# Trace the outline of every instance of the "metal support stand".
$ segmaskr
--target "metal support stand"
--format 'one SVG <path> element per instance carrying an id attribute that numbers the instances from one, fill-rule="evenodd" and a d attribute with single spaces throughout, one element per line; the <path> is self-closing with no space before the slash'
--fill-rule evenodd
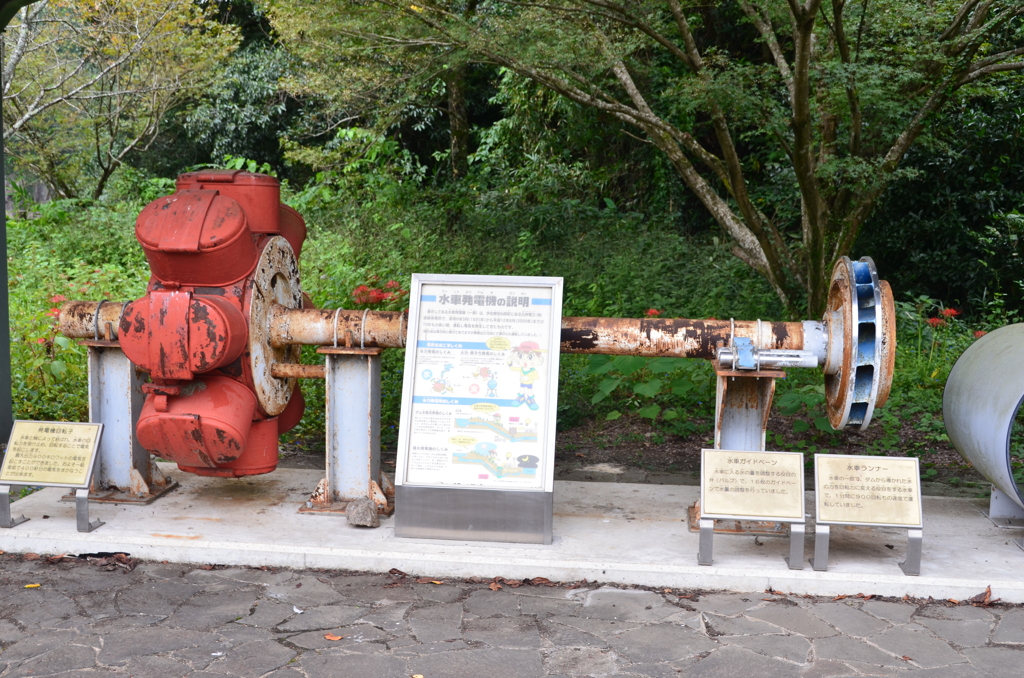
<path id="1" fill-rule="evenodd" d="M 713 547 L 714 525 L 715 521 L 712 519 L 700 519 L 700 531 L 698 557 L 698 565 L 710 566 L 713 562 Z"/>
<path id="2" fill-rule="evenodd" d="M 394 489 L 380 470 L 380 348 L 323 347 L 317 351 L 325 355 L 326 399 L 326 476 L 301 512 L 344 512 L 348 502 L 365 498 L 374 499 L 380 513 L 388 515 L 393 511 Z"/>
<path id="3" fill-rule="evenodd" d="M 0 485 L 0 527 L 5 528 L 11 528 L 28 520 L 24 515 L 17 518 L 12 518 L 11 509 L 11 493 L 14 487 L 7 485 Z"/>
<path id="4" fill-rule="evenodd" d="M 814 555 L 810 562 L 814 571 L 827 571 L 828 567 L 828 563 L 830 532 L 830 525 L 816 524 L 815 533 Z"/>
<path id="5" fill-rule="evenodd" d="M 785 377 L 785 373 L 776 371 L 738 372 L 718 369 L 716 405 L 715 449 L 746 451 L 765 451 L 765 432 L 775 389 L 775 379 Z"/>
<path id="6" fill-rule="evenodd" d="M 93 501 L 147 504 L 178 486 L 160 472 L 149 453 L 139 444 L 135 434 L 135 428 L 145 399 L 141 389 L 142 379 L 116 342 L 109 339 L 82 341 L 88 348 L 88 388 L 90 421 L 105 424 L 92 483 Z M 111 328 L 104 328 L 108 338 L 111 334 Z"/>
<path id="7" fill-rule="evenodd" d="M 923 529 L 908 529 L 908 541 L 906 562 L 900 563 L 901 570 L 908 576 L 920 576 L 923 535 Z"/>
<path id="8" fill-rule="evenodd" d="M 805 523 L 790 523 L 790 549 L 789 556 L 784 558 L 790 570 L 803 570 L 803 557 L 805 542 Z"/>
<path id="9" fill-rule="evenodd" d="M 75 489 L 75 495 L 77 528 L 79 532 L 91 532 L 105 523 L 99 519 L 89 522 L 89 489 Z"/>
<path id="10" fill-rule="evenodd" d="M 1007 528 L 1017 528 L 1024 527 L 1024 509 L 1008 495 L 997 488 L 993 486 L 991 490 L 988 518 L 998 527 Z"/>

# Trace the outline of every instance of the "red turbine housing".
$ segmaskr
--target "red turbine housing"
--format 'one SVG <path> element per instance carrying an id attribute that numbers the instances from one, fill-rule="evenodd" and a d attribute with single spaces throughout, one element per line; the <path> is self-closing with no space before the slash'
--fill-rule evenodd
<path id="1" fill-rule="evenodd" d="M 181 470 L 208 476 L 238 477 L 272 472 L 277 466 L 279 434 L 297 425 L 305 408 L 297 380 L 272 377 L 273 362 L 298 362 L 297 347 L 275 348 L 267 338 L 267 314 L 274 303 L 291 308 L 302 307 L 304 298 L 299 285 L 298 258 L 307 232 L 300 214 L 280 202 L 280 185 L 273 177 L 238 171 L 206 171 L 180 175 L 175 193 L 150 203 L 137 218 L 136 235 L 145 252 L 152 274 L 145 297 L 126 304 L 119 325 L 119 342 L 126 356 L 151 377 L 143 387 L 146 397 L 137 427 L 138 441 L 150 453 L 176 462 Z"/>

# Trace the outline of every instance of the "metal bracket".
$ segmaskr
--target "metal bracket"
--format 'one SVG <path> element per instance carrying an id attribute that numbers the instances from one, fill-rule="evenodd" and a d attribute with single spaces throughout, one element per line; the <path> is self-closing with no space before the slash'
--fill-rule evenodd
<path id="1" fill-rule="evenodd" d="M 790 523 L 790 549 L 789 556 L 784 558 L 791 570 L 803 570 L 803 557 L 805 542 L 805 523 Z"/>
<path id="2" fill-rule="evenodd" d="M 698 559 L 698 564 L 710 566 L 713 562 L 713 551 L 714 519 L 700 519 L 700 529 Z"/>
<path id="3" fill-rule="evenodd" d="M 815 571 L 827 571 L 828 567 L 828 563 L 830 532 L 830 526 L 817 523 L 815 529 L 814 557 L 809 561 Z"/>
<path id="4" fill-rule="evenodd" d="M 11 509 L 11 492 L 14 486 L 8 485 L 0 485 L 0 527 L 5 528 L 11 528 L 28 520 L 24 515 L 17 518 L 12 518 Z"/>
<path id="5" fill-rule="evenodd" d="M 906 562 L 900 563 L 901 570 L 908 576 L 920 576 L 923 535 L 923 529 L 908 529 L 908 541 Z"/>
<path id="6" fill-rule="evenodd" d="M 76 510 L 77 528 L 79 532 L 91 532 L 105 523 L 99 519 L 89 522 L 89 489 L 76 489 L 75 494 Z"/>
<path id="7" fill-rule="evenodd" d="M 1017 528 L 1024 527 L 1024 510 L 1010 496 L 993 486 L 991 490 L 989 510 L 987 516 L 994 525 L 1003 528 Z"/>

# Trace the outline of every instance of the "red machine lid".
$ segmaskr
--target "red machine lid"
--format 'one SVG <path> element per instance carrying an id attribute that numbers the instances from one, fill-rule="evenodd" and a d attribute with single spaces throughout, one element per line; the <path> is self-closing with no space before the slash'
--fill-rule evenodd
<path id="1" fill-rule="evenodd" d="M 166 252 L 196 252 L 212 249 L 233 242 L 248 232 L 245 215 L 238 202 L 213 190 L 180 190 L 174 194 L 150 203 L 140 214 L 137 220 L 136 236 L 144 248 Z"/>

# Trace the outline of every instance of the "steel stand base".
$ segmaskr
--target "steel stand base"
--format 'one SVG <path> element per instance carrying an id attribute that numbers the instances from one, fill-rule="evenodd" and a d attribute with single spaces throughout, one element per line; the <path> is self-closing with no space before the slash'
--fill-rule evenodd
<path id="1" fill-rule="evenodd" d="M 908 538 L 907 557 L 905 562 L 900 563 L 900 567 L 906 576 L 920 576 L 923 535 L 923 529 L 908 529 Z"/>
<path id="2" fill-rule="evenodd" d="M 97 493 L 90 493 L 89 501 L 95 503 L 110 503 L 117 504 L 124 503 L 128 504 L 147 505 L 152 503 L 157 499 L 178 488 L 180 484 L 176 481 L 170 481 L 164 487 L 152 487 L 149 493 L 141 495 L 130 491 L 126 491 L 115 488 L 101 490 Z M 77 501 L 73 492 L 61 497 L 61 501 L 66 502 Z"/>
<path id="3" fill-rule="evenodd" d="M 698 555 L 698 564 L 704 566 L 709 566 L 713 564 L 713 555 L 714 519 L 700 519 L 700 531 Z"/>
<path id="4" fill-rule="evenodd" d="M 828 567 L 828 563 L 830 532 L 830 525 L 816 524 L 815 531 L 814 555 L 810 562 L 814 571 L 827 571 Z"/>
<path id="5" fill-rule="evenodd" d="M 790 570 L 803 570 L 803 556 L 805 544 L 805 523 L 790 523 L 790 552 L 788 557 L 783 557 Z"/>
<path id="6" fill-rule="evenodd" d="M 14 487 L 9 485 L 0 485 L 0 527 L 5 528 L 12 528 L 17 525 L 30 520 L 23 515 L 17 518 L 13 518 L 11 512 L 11 492 Z"/>
<path id="7" fill-rule="evenodd" d="M 91 532 L 105 523 L 98 519 L 90 522 L 89 517 L 89 491 L 86 489 L 77 489 L 75 492 L 77 528 L 79 532 Z"/>

